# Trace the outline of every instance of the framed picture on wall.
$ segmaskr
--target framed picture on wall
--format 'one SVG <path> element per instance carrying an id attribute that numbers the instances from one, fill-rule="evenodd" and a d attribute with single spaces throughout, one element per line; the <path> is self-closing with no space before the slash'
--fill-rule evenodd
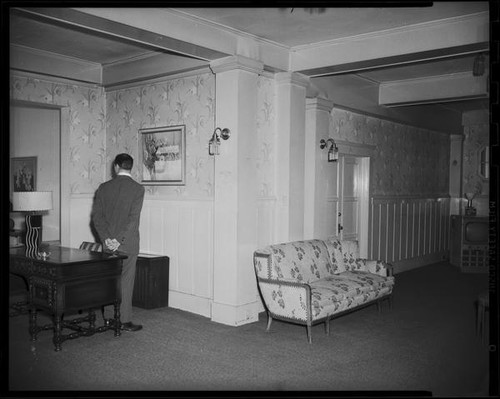
<path id="1" fill-rule="evenodd" d="M 141 183 L 145 185 L 185 185 L 185 168 L 186 148 L 185 125 L 179 125 L 175 126 L 139 129 L 139 167 L 141 179 Z"/>
<path id="2" fill-rule="evenodd" d="M 11 158 L 11 176 L 13 184 L 13 192 L 30 191 L 36 191 L 37 169 L 37 157 L 18 157 L 14 158 Z"/>

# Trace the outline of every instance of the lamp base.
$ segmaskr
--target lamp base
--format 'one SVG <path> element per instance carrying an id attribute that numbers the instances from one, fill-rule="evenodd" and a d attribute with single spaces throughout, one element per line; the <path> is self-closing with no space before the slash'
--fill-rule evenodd
<path id="1" fill-rule="evenodd" d="M 42 215 L 38 214 L 26 214 L 26 237 L 25 241 L 26 249 L 26 256 L 31 257 L 36 257 L 38 253 L 38 249 L 42 241 Z"/>

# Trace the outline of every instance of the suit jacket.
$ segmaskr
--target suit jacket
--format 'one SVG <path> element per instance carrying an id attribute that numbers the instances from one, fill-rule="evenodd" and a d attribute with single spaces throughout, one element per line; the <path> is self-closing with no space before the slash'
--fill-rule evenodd
<path id="1" fill-rule="evenodd" d="M 143 186 L 138 183 L 130 177 L 125 175 L 118 175 L 113 179 L 101 184 L 96 192 L 92 212 L 92 220 L 95 228 L 103 244 L 107 238 L 116 238 L 121 244 L 118 249 L 119 252 L 123 252 L 136 255 L 139 251 L 139 228 L 140 214 L 142 209 L 145 190 Z"/>

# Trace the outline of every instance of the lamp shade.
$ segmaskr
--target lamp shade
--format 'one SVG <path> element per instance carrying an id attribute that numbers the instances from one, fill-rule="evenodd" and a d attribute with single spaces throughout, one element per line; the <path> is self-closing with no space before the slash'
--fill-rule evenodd
<path id="1" fill-rule="evenodd" d="M 50 210 L 53 208 L 52 201 L 52 191 L 24 191 L 22 192 L 13 192 L 13 211 L 25 211 L 29 212 Z"/>

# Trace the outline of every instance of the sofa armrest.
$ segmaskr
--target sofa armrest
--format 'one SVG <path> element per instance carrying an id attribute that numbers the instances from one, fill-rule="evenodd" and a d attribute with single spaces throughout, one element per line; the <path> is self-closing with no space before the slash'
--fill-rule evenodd
<path id="1" fill-rule="evenodd" d="M 365 260 L 366 264 L 366 270 L 370 272 L 371 273 L 386 277 L 391 276 L 393 276 L 393 268 L 392 264 L 389 263 L 381 260 Z"/>
<path id="2" fill-rule="evenodd" d="M 311 294 L 311 289 L 308 284 L 286 279 L 270 279 L 258 278 L 259 287 L 264 301 L 268 311 L 273 315 L 295 320 L 308 321 L 311 316 L 310 312 Z"/>

